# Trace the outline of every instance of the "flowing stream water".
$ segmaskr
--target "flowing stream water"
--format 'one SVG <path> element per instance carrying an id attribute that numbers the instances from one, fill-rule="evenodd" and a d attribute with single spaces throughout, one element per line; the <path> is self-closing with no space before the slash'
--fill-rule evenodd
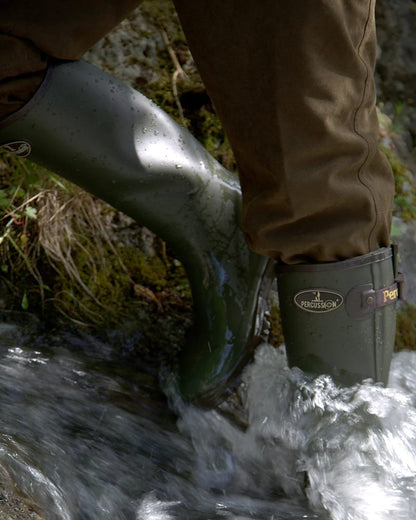
<path id="1" fill-rule="evenodd" d="M 65 333 L 31 334 L 4 322 L 0 327 L 0 479 L 34 503 L 42 519 L 77 520 L 208 520 L 221 519 L 244 520 L 328 519 L 335 520 L 411 520 L 416 512 L 416 352 L 403 352 L 395 355 L 388 389 L 366 383 L 350 388 L 339 388 L 325 375 L 312 381 L 299 371 L 287 369 L 283 351 L 264 344 L 257 350 L 255 362 L 246 369 L 237 399 L 215 410 L 204 410 L 182 403 L 164 379 L 166 397 L 158 388 L 157 376 L 144 372 L 135 361 L 109 345 L 90 337 Z"/>

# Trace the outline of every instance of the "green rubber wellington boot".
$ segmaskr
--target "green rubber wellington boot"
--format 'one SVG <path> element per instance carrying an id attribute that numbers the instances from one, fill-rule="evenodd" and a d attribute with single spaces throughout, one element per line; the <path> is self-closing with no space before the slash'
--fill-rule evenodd
<path id="1" fill-rule="evenodd" d="M 262 293 L 267 284 L 270 261 L 249 251 L 240 228 L 241 189 L 238 180 L 211 157 L 194 138 L 151 101 L 107 74 L 84 62 L 72 62 L 51 66 L 43 83 L 33 99 L 17 113 L 10 116 L 0 124 L 0 145 L 12 152 L 23 155 L 70 180 L 124 212 L 157 234 L 168 243 L 185 266 L 192 290 L 195 314 L 195 324 L 181 355 L 178 382 L 180 390 L 186 399 L 210 404 L 222 398 L 231 380 L 247 360 L 253 348 L 259 341 L 264 303 Z"/>
<path id="2" fill-rule="evenodd" d="M 289 266 L 277 266 L 277 277 L 281 316 L 289 366 L 297 366 L 307 373 L 331 375 L 336 382 L 348 385 L 356 383 L 368 378 L 387 384 L 395 337 L 396 309 L 395 303 L 403 294 L 403 279 L 396 271 L 396 250 L 392 248 L 383 248 L 375 252 L 343 261 L 331 263 Z"/>

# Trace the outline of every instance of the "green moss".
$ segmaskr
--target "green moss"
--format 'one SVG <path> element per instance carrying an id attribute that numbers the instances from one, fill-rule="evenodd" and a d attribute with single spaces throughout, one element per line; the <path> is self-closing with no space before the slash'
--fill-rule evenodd
<path id="1" fill-rule="evenodd" d="M 160 290 L 167 286 L 167 270 L 166 266 L 158 256 L 146 256 L 135 249 L 131 248 L 123 248 L 119 253 L 123 262 L 127 269 L 130 277 L 136 283 L 144 284 L 155 290 Z"/>
<path id="2" fill-rule="evenodd" d="M 166 0 L 144 0 L 140 6 L 140 10 L 150 18 L 159 28 L 163 28 L 167 31 L 172 43 L 181 43 L 185 44 L 185 37 L 175 8 L 173 2 Z"/>
<path id="3" fill-rule="evenodd" d="M 103 326 L 113 325 L 130 314 L 136 314 L 138 307 L 148 307 L 150 311 L 164 312 L 180 298 L 184 298 L 191 309 L 191 295 L 184 270 L 171 259 L 166 263 L 158 256 L 147 256 L 133 247 L 119 247 L 115 255 L 113 251 L 105 251 L 98 256 L 91 248 L 92 241 L 83 240 L 73 253 L 73 259 L 79 273 L 80 284 L 70 280 L 64 272 L 58 273 L 54 286 L 54 292 L 60 295 L 58 306 L 67 315 L 85 323 Z"/>
<path id="4" fill-rule="evenodd" d="M 385 147 L 380 147 L 381 151 L 385 154 L 392 168 L 395 181 L 395 197 L 394 201 L 395 207 L 395 215 L 401 218 L 405 221 L 409 221 L 416 218 L 416 191 L 412 177 L 405 164 L 401 162 L 395 153 L 391 150 Z"/>
<path id="5" fill-rule="evenodd" d="M 416 306 L 405 302 L 397 312 L 397 322 L 396 335 L 395 350 L 399 351 L 404 350 L 416 350 Z"/>

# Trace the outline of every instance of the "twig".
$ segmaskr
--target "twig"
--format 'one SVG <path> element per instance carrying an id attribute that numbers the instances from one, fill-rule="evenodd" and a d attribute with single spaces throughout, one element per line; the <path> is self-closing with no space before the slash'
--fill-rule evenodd
<path id="1" fill-rule="evenodd" d="M 171 45 L 167 34 L 165 29 L 161 28 L 161 34 L 175 69 L 175 71 L 172 76 L 172 90 L 174 97 L 178 110 L 181 121 L 184 127 L 188 127 L 184 115 L 183 108 L 180 101 L 177 87 L 178 77 L 184 81 L 188 80 L 187 76 L 180 64 L 176 54 L 173 49 Z"/>

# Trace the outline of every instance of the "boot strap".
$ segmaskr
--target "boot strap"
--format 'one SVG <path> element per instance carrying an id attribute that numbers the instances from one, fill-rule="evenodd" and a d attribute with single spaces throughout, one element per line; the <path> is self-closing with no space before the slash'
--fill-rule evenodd
<path id="1" fill-rule="evenodd" d="M 390 286 L 375 290 L 372 284 L 365 284 L 356 287 L 349 292 L 346 298 L 346 310 L 350 317 L 354 319 L 362 319 L 366 318 L 373 313 L 375 309 L 384 307 L 390 304 L 396 303 L 399 300 L 405 300 L 405 280 L 402 273 L 398 273 L 394 283 Z"/>

